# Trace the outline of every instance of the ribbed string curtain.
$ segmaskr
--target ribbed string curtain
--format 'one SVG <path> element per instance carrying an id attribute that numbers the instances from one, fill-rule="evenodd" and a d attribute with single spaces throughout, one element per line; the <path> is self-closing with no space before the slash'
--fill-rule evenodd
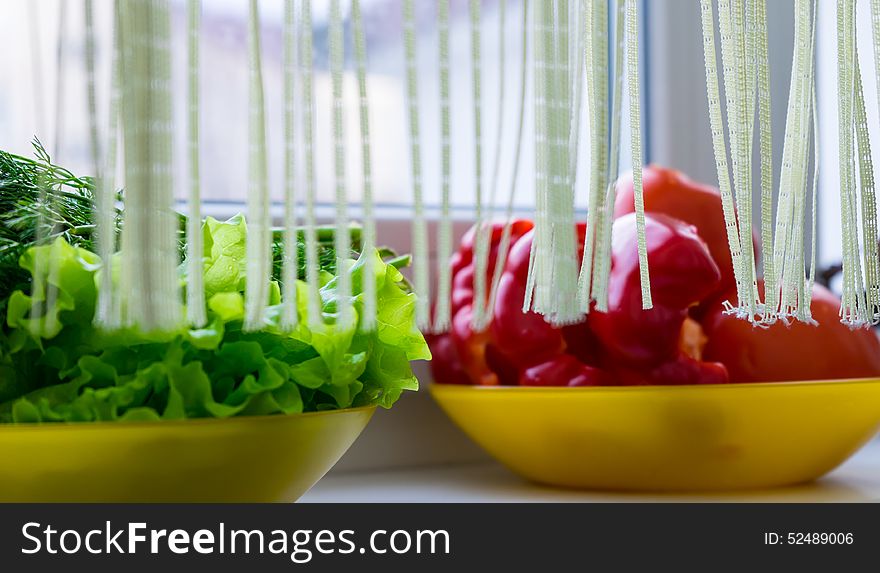
<path id="1" fill-rule="evenodd" d="M 551 324 L 564 325 L 582 320 L 587 312 L 607 309 L 613 210 L 620 159 L 622 115 L 628 112 L 643 308 L 652 308 L 641 181 L 642 151 L 639 0 L 523 0 L 523 18 L 518 24 L 522 66 L 517 77 L 505 70 L 507 0 L 497 0 L 499 28 L 487 31 L 483 17 L 489 2 L 468 0 L 470 62 L 450 62 L 450 0 L 435 1 L 439 61 L 437 68 L 419 69 L 416 52 L 420 42 L 419 1 L 400 0 L 406 126 L 411 176 L 413 287 L 419 297 L 417 324 L 427 332 L 450 328 L 450 275 L 446 265 L 453 248 L 450 206 L 452 147 L 469 144 L 451 139 L 451 65 L 470 66 L 474 169 L 472 205 L 476 224 L 473 329 L 484 329 L 491 319 L 501 268 L 508 251 L 513 200 L 524 137 L 534 137 L 535 234 L 523 309 L 542 313 Z M 187 148 L 181 155 L 188 162 L 187 293 L 180 293 L 172 175 L 171 14 L 168 0 L 116 0 L 109 115 L 99 122 L 95 90 L 95 36 L 92 0 L 84 0 L 91 152 L 98 184 L 95 219 L 103 261 L 120 248 L 120 281 L 103 274 L 96 320 L 104 328 L 174 329 L 186 322 L 199 327 L 207 320 L 201 274 L 200 99 L 201 0 L 187 0 Z M 805 245 L 805 226 L 815 226 L 819 137 L 815 101 L 816 0 L 795 0 L 795 37 L 780 179 L 773 182 L 766 0 L 700 0 L 707 98 L 718 177 L 737 286 L 737 300 L 729 302 L 729 311 L 760 325 L 793 319 L 810 322 L 810 293 L 815 274 L 815 228 L 811 245 Z M 313 328 L 350 327 L 378 329 L 375 285 L 363 285 L 362 304 L 355 308 L 346 260 L 351 250 L 348 173 L 350 157 L 361 156 L 362 248 L 371 252 L 376 240 L 371 157 L 371 125 L 367 67 L 369 55 L 360 1 L 329 0 L 328 45 L 332 94 L 328 101 L 316 101 L 312 0 L 285 0 L 283 22 L 283 219 L 282 326 L 291 330 L 304 320 Z M 841 218 L 844 274 L 841 319 L 854 326 L 877 323 L 880 313 L 880 272 L 878 268 L 876 202 L 861 71 L 857 51 L 856 0 L 837 0 L 837 23 Z M 244 329 L 257 331 L 265 325 L 272 268 L 272 214 L 269 188 L 260 1 L 248 0 L 248 109 L 230 111 L 248 122 L 247 269 Z M 321 298 L 316 228 L 317 185 L 314 158 L 321 153 L 332 156 L 338 291 L 331 314 Z M 441 214 L 436 233 L 428 233 L 422 163 L 429 154 L 440 159 Z M 499 208 L 505 223 L 493 277 L 487 275 L 491 214 Z M 115 244 L 116 163 L 124 160 L 124 219 L 120 246 Z M 315 146 L 316 106 L 329 106 L 333 144 L 325 149 Z M 439 107 L 426 110 L 418 98 L 426 74 L 439 74 Z M 880 82 L 880 0 L 870 0 L 876 81 Z M 503 86 L 489 99 L 482 80 L 487 66 L 496 66 Z M 587 204 L 586 239 L 577 244 L 575 207 L 582 198 Z M 357 108 L 346 109 L 344 75 L 350 71 L 357 77 Z M 420 123 L 427 114 L 438 115 L 440 141 L 426 141 Z M 490 61 L 480 52 L 484 35 L 492 33 L 499 43 L 500 60 Z M 358 145 L 347 145 L 345 114 L 358 115 Z M 296 282 L 299 239 L 305 241 L 305 282 Z M 515 139 L 513 164 L 500 161 L 500 141 Z M 751 222 L 753 188 L 760 192 L 760 222 Z M 757 139 L 760 158 L 758 182 L 752 180 L 752 156 Z M 485 115 L 497 112 L 497 133 L 484 132 Z M 436 243 L 439 261 L 433 285 L 429 244 Z M 764 256 L 759 268 L 751 237 L 757 229 Z M 517 122 L 503 123 L 502 110 L 514 104 Z M 513 174 L 510 189 L 499 190 L 502 169 Z M 523 127 L 528 106 L 535 112 L 532 132 Z M 345 69 L 346 45 L 352 46 L 354 68 Z M 515 78 L 516 91 L 503 87 L 508 76 Z M 577 198 L 579 178 L 588 194 Z M 765 284 L 763 296 L 757 287 L 761 273 Z M 527 102 L 527 86 L 531 85 L 535 96 Z M 347 6 L 352 28 L 344 26 Z M 589 133 L 580 134 L 583 116 Z"/>

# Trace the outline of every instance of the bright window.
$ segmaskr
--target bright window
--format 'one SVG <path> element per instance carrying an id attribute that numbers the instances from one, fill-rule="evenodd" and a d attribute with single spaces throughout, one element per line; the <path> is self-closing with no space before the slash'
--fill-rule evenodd
<path id="1" fill-rule="evenodd" d="M 55 160 L 79 173 L 91 173 L 84 58 L 84 20 L 82 2 L 66 0 L 31 2 L 4 0 L 4 17 L 0 19 L 0 50 L 15 57 L 0 59 L 0 148 L 30 154 L 29 141 L 36 134 L 56 156 Z M 204 199 L 214 202 L 243 202 L 247 185 L 247 3 L 240 0 L 211 0 L 203 2 L 202 64 L 202 170 Z M 362 0 L 367 38 L 375 201 L 389 206 L 411 203 L 400 0 Z M 452 202 L 466 210 L 474 204 L 474 130 L 470 58 L 471 50 L 468 2 L 452 1 L 451 14 Z M 440 203 L 440 134 L 439 61 L 435 2 L 417 2 L 420 120 L 425 197 L 428 205 Z M 282 38 L 283 0 L 262 0 L 264 69 L 267 103 L 271 193 L 280 200 L 282 176 Z M 522 0 L 506 1 L 504 108 L 498 204 L 503 204 L 510 188 L 522 66 Z M 333 198 L 330 79 L 328 74 L 327 31 L 328 0 L 314 0 L 317 176 L 319 199 L 329 203 Z M 484 189 L 491 188 L 498 125 L 499 77 L 499 0 L 484 0 L 482 38 Z M 175 51 L 180 56 L 173 59 L 177 157 L 185 158 L 186 108 L 186 2 L 172 0 Z M 349 21 L 346 25 L 346 137 L 349 142 L 348 170 L 350 200 L 357 201 L 361 194 L 358 104 Z M 96 0 L 99 120 L 103 130 L 106 125 L 112 40 L 110 0 Z M 533 130 L 530 88 L 526 102 L 526 121 L 516 205 L 529 208 L 533 203 Z M 64 11 L 63 74 L 57 74 L 58 20 Z M 628 120 L 624 118 L 620 169 L 629 169 Z M 182 160 L 177 163 L 177 196 L 184 196 L 185 166 Z M 57 108 L 55 96 L 60 76 L 63 105 Z M 588 149 L 583 145 L 580 165 L 589 165 Z M 581 185 L 577 195 L 586 203 L 586 189 Z M 60 129 L 56 128 L 56 109 L 60 109 Z M 342 2 L 347 19 L 349 2 Z M 585 113 L 582 130 L 588 129 Z"/>
<path id="2" fill-rule="evenodd" d="M 817 93 L 820 123 L 820 204 L 819 211 L 821 222 L 819 235 L 821 262 L 825 264 L 839 263 L 841 250 L 838 137 L 836 2 L 819 2 L 817 45 Z M 877 82 L 871 24 L 870 1 L 858 0 L 856 18 L 859 56 L 866 107 L 867 119 L 874 165 L 880 165 L 880 143 Z"/>

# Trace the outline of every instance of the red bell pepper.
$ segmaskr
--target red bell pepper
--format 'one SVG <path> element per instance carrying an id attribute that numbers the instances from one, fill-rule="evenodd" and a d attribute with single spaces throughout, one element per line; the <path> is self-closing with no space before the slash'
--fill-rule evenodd
<path id="1" fill-rule="evenodd" d="M 543 316 L 531 311 L 523 313 L 522 309 L 527 279 L 529 259 L 534 233 L 533 230 L 522 237 L 511 249 L 499 287 L 492 322 L 490 326 L 492 338 L 500 353 L 510 362 L 520 367 L 532 365 L 559 354 L 565 350 L 566 345 L 561 330 L 552 326 L 544 320 Z M 579 228 L 579 241 L 583 239 L 585 225 L 581 224 Z"/>
<path id="2" fill-rule="evenodd" d="M 704 364 L 684 349 L 680 335 L 690 305 L 694 304 L 717 286 L 719 272 L 708 251 L 691 226 L 663 217 L 648 217 L 646 226 L 655 308 L 648 312 L 642 310 L 635 242 L 634 217 L 626 217 L 615 223 L 609 286 L 609 314 L 592 311 L 582 323 L 560 328 L 553 327 L 535 312 L 522 312 L 532 237 L 531 224 L 524 221 L 515 224 L 517 232 L 504 268 L 491 323 L 486 332 L 476 333 L 470 328 L 471 306 L 473 299 L 473 234 L 466 235 L 461 249 L 452 262 L 455 290 L 453 328 L 448 334 L 432 337 L 434 376 L 441 382 L 462 383 L 465 378 L 474 384 L 501 384 L 575 386 L 662 383 L 713 383 L 727 381 L 723 366 Z M 501 234 L 499 225 L 492 235 L 492 252 L 496 253 Z M 578 241 L 583 242 L 586 226 L 578 224 Z M 450 360 L 457 362 L 454 367 L 437 363 Z M 487 283 L 491 280 L 492 268 L 487 272 Z"/>
<path id="3" fill-rule="evenodd" d="M 612 263 L 608 287 L 608 312 L 591 312 L 589 316 L 590 325 L 611 359 L 620 363 L 643 368 L 653 368 L 676 358 L 679 348 L 680 333 L 690 306 L 695 305 L 715 290 L 720 279 L 719 270 L 695 228 L 678 220 L 660 215 L 646 216 L 646 241 L 654 309 L 643 310 L 640 284 L 635 214 L 629 214 L 613 222 Z"/>
<path id="4" fill-rule="evenodd" d="M 455 317 L 452 332 L 431 339 L 435 377 L 440 382 L 455 383 L 548 386 L 701 384 L 869 377 L 880 377 L 880 340 L 873 331 L 852 330 L 838 322 L 839 299 L 823 287 L 814 287 L 812 313 L 819 327 L 798 323 L 761 328 L 724 313 L 722 302 L 736 299 L 732 265 L 728 248 L 719 191 L 694 182 L 676 171 L 649 165 L 644 171 L 646 234 L 654 309 L 642 311 L 631 177 L 622 178 L 617 184 L 618 194 L 614 221 L 608 312 L 600 313 L 594 309 L 583 322 L 559 329 L 549 325 L 539 314 L 521 312 L 533 232 L 528 221 L 515 222 L 511 252 L 505 267 L 490 328 L 480 334 L 470 331 L 470 310 L 473 299 L 473 233 L 468 235 L 453 260 Z M 493 228 L 487 285 L 490 281 L 502 227 Z M 583 242 L 584 226 L 578 225 L 578 236 Z"/>
<path id="5" fill-rule="evenodd" d="M 492 359 L 492 350 L 486 351 L 490 338 L 489 332 L 475 333 L 470 327 L 474 294 L 474 279 L 476 234 L 473 226 L 463 237 L 459 248 L 450 261 L 452 276 L 451 310 L 452 314 L 452 328 L 449 333 L 429 336 L 428 340 L 432 348 L 437 347 L 439 357 L 432 360 L 432 364 L 454 362 L 455 366 L 442 365 L 435 368 L 435 376 L 453 383 L 471 383 L 485 385 L 497 385 L 501 383 L 498 372 L 504 372 L 502 367 L 491 368 L 487 362 Z M 503 223 L 493 223 L 491 229 L 486 276 L 487 291 L 491 284 L 504 227 Z M 515 245 L 520 237 L 532 230 L 532 222 L 525 220 L 514 220 L 511 225 L 510 246 Z M 513 380 L 507 379 L 504 383 L 515 383 L 515 373 Z"/>
<path id="6" fill-rule="evenodd" d="M 564 385 L 569 387 L 607 385 L 611 383 L 608 373 L 601 369 L 586 365 L 570 354 L 560 354 L 550 359 L 524 369 L 519 379 L 519 385 L 526 386 L 555 386 Z"/>
<path id="7" fill-rule="evenodd" d="M 726 291 L 735 285 L 734 273 L 727 235 L 720 193 L 717 188 L 693 181 L 686 175 L 679 171 L 654 165 L 649 165 L 643 168 L 643 193 L 645 210 L 649 213 L 667 215 L 695 226 L 698 234 L 705 242 L 721 273 L 721 279 L 716 292 Z M 632 173 L 621 176 L 616 185 L 617 194 L 614 212 L 615 218 L 634 212 L 634 194 Z M 760 252 L 758 243 L 753 234 L 753 245 L 756 253 Z"/>
<path id="8" fill-rule="evenodd" d="M 476 243 L 475 227 L 471 227 L 462 238 L 459 248 L 453 255 L 450 261 L 451 270 L 453 277 L 453 288 L 451 304 L 453 316 L 464 306 L 472 303 L 474 294 L 474 254 Z M 504 227 L 504 223 L 491 223 L 490 247 L 487 260 L 487 289 L 493 275 Z M 519 238 L 533 229 L 534 225 L 531 221 L 519 219 L 511 222 L 511 231 L 510 246 L 514 245 Z"/>

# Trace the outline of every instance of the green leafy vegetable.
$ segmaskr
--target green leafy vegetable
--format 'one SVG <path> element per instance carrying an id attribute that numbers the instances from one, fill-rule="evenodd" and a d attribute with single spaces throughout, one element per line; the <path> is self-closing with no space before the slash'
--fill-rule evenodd
<path id="1" fill-rule="evenodd" d="M 93 237 L 94 226 L 91 221 L 94 183 L 91 178 L 80 178 L 63 168 L 51 163 L 49 156 L 39 141 L 34 140 L 35 159 L 31 159 L 0 151 L 0 312 L 4 307 L 11 293 L 26 286 L 30 278 L 29 272 L 18 265 L 19 258 L 29 247 L 34 245 L 38 236 L 53 238 L 62 237 L 71 245 L 85 248 L 95 252 Z M 46 202 L 41 202 L 41 188 L 45 191 Z"/>
<path id="2" fill-rule="evenodd" d="M 396 266 L 407 261 L 403 257 L 387 262 L 376 249 L 346 260 L 343 272 L 350 273 L 352 288 L 351 301 L 358 318 L 363 310 L 363 281 L 375 281 L 378 302 L 378 329 L 366 333 L 356 326 L 345 329 L 335 325 L 338 276 L 323 268 L 321 294 L 324 325 L 312 330 L 304 319 L 292 333 L 281 330 L 280 292 L 275 281 L 261 332 L 243 332 L 246 223 L 241 216 L 222 222 L 209 218 L 203 226 L 205 283 L 209 323 L 203 328 L 147 335 L 135 329 L 105 334 L 91 325 L 97 294 L 97 274 L 107 270 L 98 257 L 87 249 L 73 246 L 61 235 L 48 245 L 28 247 L 19 260 L 21 270 L 30 276 L 29 289 L 15 291 L 9 298 L 5 326 L 0 332 L 0 422 L 63 422 L 172 419 L 304 412 L 375 404 L 389 408 L 404 391 L 418 388 L 409 361 L 431 358 L 426 343 L 415 325 L 415 298 Z M 51 280 L 59 289 L 54 305 L 43 304 L 47 282 Z M 300 315 L 305 318 L 306 283 L 297 281 Z M 35 260 L 55 260 L 58 269 L 50 278 L 48 267 L 36 268 Z M 373 257 L 373 276 L 364 276 L 366 257 Z M 37 257 L 39 249 L 50 250 L 48 257 Z M 33 316 L 34 308 L 44 308 L 44 315 Z M 185 265 L 181 265 L 181 280 L 186 282 Z"/>
<path id="3" fill-rule="evenodd" d="M 52 240 L 62 236 L 70 245 L 96 252 L 93 219 L 95 181 L 88 177 L 78 177 L 63 167 L 55 165 L 40 142 L 36 139 L 33 143 L 35 158 L 26 158 L 0 150 L 0 316 L 12 292 L 26 289 L 30 281 L 30 273 L 19 265 L 19 259 L 27 249 L 35 245 L 39 236 Z M 334 227 L 317 227 L 319 265 L 321 269 L 335 274 Z M 280 281 L 283 252 L 282 230 L 276 228 L 273 232 L 273 278 Z M 298 278 L 305 278 L 304 238 L 301 231 L 297 245 L 299 253 Z M 185 254 L 186 216 L 179 214 L 179 251 L 182 258 Z M 353 250 L 350 256 L 356 258 L 360 249 L 361 229 L 354 225 L 350 230 Z M 117 209 L 116 216 L 117 237 L 121 228 L 122 212 Z M 239 234 L 234 228 L 223 232 Z M 41 188 L 47 199 L 41 202 Z"/>

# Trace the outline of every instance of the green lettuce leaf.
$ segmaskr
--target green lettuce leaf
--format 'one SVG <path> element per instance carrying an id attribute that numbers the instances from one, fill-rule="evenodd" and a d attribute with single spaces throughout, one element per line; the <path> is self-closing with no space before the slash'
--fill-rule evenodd
<path id="1" fill-rule="evenodd" d="M 404 391 L 418 389 L 409 361 L 430 358 L 430 351 L 415 324 L 415 299 L 397 268 L 386 264 L 375 249 L 338 267 L 351 274 L 354 321 L 346 325 L 337 324 L 338 277 L 321 271 L 322 324 L 310 328 L 306 316 L 307 285 L 297 280 L 299 326 L 289 333 L 281 328 L 280 286 L 271 282 L 270 303 L 264 317 L 265 328 L 258 332 L 243 332 L 247 229 L 243 216 L 223 222 L 208 218 L 203 226 L 205 283 L 209 322 L 202 328 L 147 334 L 133 328 L 106 333 L 92 326 L 101 260 L 90 251 L 70 246 L 61 237 L 50 245 L 28 248 L 19 263 L 32 277 L 30 292 L 16 291 L 9 298 L 4 326 L 0 331 L 0 422 L 20 423 L 151 420 L 284 414 L 371 405 L 390 407 Z M 364 280 L 376 281 L 378 328 L 367 333 L 360 327 Z M 364 277 L 367 257 L 373 257 L 374 276 Z M 55 284 L 57 295 L 49 301 L 47 284 Z M 181 279 L 186 286 L 185 265 L 181 265 Z M 55 262 L 50 277 L 49 258 Z"/>
<path id="2" fill-rule="evenodd" d="M 244 217 L 238 215 L 224 222 L 208 217 L 203 225 L 204 265 L 204 283 L 206 299 L 210 299 L 214 295 L 218 293 L 231 293 L 244 291 L 247 264 L 246 253 L 247 230 Z"/>

